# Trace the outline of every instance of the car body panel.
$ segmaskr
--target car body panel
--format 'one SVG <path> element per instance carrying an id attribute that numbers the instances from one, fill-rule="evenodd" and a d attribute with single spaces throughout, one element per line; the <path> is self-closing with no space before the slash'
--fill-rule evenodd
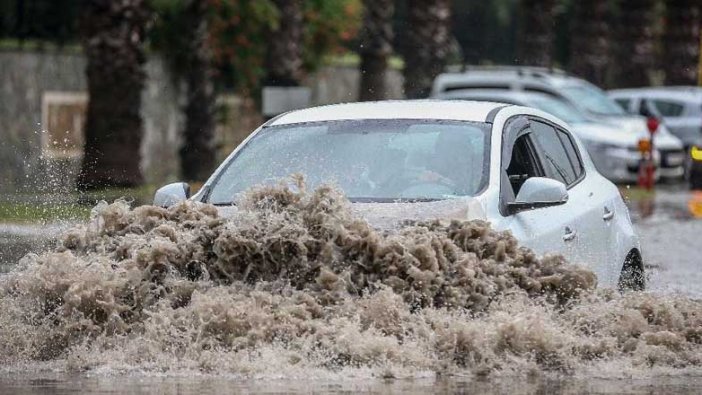
<path id="1" fill-rule="evenodd" d="M 492 123 L 488 187 L 478 196 L 417 203 L 352 203 L 352 210 L 375 226 L 390 227 L 406 219 L 481 219 L 489 221 L 496 230 L 509 230 L 523 245 L 532 249 L 539 255 L 553 253 L 562 254 L 572 261 L 590 267 L 598 274 L 600 286 L 615 287 L 625 258 L 632 249 L 640 250 L 638 239 L 633 230 L 626 207 L 616 187 L 598 173 L 578 136 L 572 136 L 582 159 L 585 177 L 568 190 L 569 200 L 562 205 L 524 211 L 511 215 L 503 215 L 500 211 L 500 183 L 503 131 L 507 122 L 514 117 L 525 116 L 541 119 L 565 130 L 571 130 L 565 122 L 547 113 L 531 108 L 505 105 L 500 103 L 433 101 L 414 101 L 409 102 L 381 102 L 320 107 L 313 111 L 300 110 L 274 120 L 268 124 L 278 125 L 325 120 L 360 119 L 371 114 L 378 119 L 425 119 L 438 117 L 442 119 L 478 121 Z M 192 199 L 206 201 L 207 192 L 224 167 L 265 125 L 256 131 L 232 153 Z M 566 226 L 576 231 L 578 236 L 569 242 L 563 239 Z M 604 221 L 602 217 L 606 206 L 616 213 L 611 221 Z M 223 215 L 229 215 L 237 209 L 233 206 L 218 207 Z M 441 111 L 433 106 L 445 107 Z M 484 119 L 476 120 L 479 115 Z"/>

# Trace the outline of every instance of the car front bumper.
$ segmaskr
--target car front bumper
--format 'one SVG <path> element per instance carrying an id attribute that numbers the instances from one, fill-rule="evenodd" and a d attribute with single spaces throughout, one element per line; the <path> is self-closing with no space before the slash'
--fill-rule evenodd
<path id="1" fill-rule="evenodd" d="M 641 158 L 641 154 L 637 151 L 631 149 L 616 147 L 608 147 L 604 148 L 603 147 L 588 147 L 588 151 L 598 171 L 605 177 L 614 182 L 621 183 L 633 183 L 637 182 Z M 654 154 L 654 164 L 656 169 L 654 176 L 656 181 L 661 178 L 672 179 L 684 177 L 684 167 L 683 162 L 685 153 L 681 150 L 657 150 Z"/>

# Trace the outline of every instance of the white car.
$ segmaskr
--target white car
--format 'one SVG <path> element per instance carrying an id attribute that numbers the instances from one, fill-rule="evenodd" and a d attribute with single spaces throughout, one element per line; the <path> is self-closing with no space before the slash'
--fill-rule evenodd
<path id="1" fill-rule="evenodd" d="M 699 145 L 702 141 L 702 87 L 672 86 L 674 87 L 654 87 L 612 90 L 608 92 L 609 96 L 631 114 L 638 114 L 648 111 L 662 120 L 671 133 L 677 136 L 688 148 L 694 145 Z"/>
<path id="2" fill-rule="evenodd" d="M 540 254 L 559 253 L 574 263 L 585 265 L 597 273 L 600 285 L 644 289 L 644 279 L 639 240 L 633 229 L 627 209 L 616 187 L 597 172 L 584 147 L 561 119 L 536 109 L 497 103 L 435 100 L 431 101 L 395 101 L 343 104 L 311 108 L 290 112 L 271 120 L 252 133 L 220 166 L 197 194 L 189 198 L 187 183 L 170 184 L 157 191 L 154 204 L 166 207 L 186 198 L 217 205 L 224 216 L 237 208 L 232 206 L 236 196 L 254 185 L 271 182 L 295 173 L 303 173 L 310 188 L 325 183 L 334 183 L 343 190 L 359 214 L 378 227 L 387 227 L 405 219 L 480 219 L 489 221 L 496 230 L 510 230 L 521 243 Z"/>
<path id="3" fill-rule="evenodd" d="M 583 142 L 599 172 L 609 180 L 620 183 L 636 183 L 642 155 L 638 147 L 640 139 L 649 139 L 648 133 L 632 132 L 598 118 L 590 117 L 565 101 L 557 97 L 538 92 L 500 89 L 467 89 L 463 90 L 453 90 L 440 94 L 440 99 L 461 100 L 490 101 L 532 107 L 545 111 L 567 122 L 571 127 L 573 132 Z M 659 180 L 662 167 L 661 158 L 665 157 L 665 169 L 669 175 L 672 168 L 681 168 L 684 161 L 684 154 L 680 149 L 680 144 L 677 138 L 664 131 L 656 136 L 656 149 L 653 156 L 656 166 L 655 179 Z M 676 155 L 670 151 L 679 151 Z"/>

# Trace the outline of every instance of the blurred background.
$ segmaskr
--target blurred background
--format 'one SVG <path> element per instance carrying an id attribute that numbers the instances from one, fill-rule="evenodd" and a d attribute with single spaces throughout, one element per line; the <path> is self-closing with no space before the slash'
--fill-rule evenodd
<path id="1" fill-rule="evenodd" d="M 469 76 L 475 70 L 513 73 L 546 81 L 550 76 L 577 77 L 602 89 L 666 86 L 686 86 L 656 101 L 632 105 L 632 97 L 616 97 L 619 112 L 658 116 L 677 137 L 674 115 L 692 115 L 693 140 L 673 143 L 673 154 L 683 153 L 689 179 L 689 152 L 702 134 L 702 93 L 696 89 L 700 79 L 700 0 L 181 0 L 0 0 L 0 221 L 50 220 L 65 217 L 84 217 L 96 200 L 125 196 L 147 203 L 158 186 L 178 179 L 201 184 L 227 155 L 263 121 L 287 109 L 346 101 L 430 97 L 436 77 L 447 71 Z M 638 168 L 629 168 L 632 177 L 622 184 L 635 184 Z M 582 114 L 591 122 L 600 122 L 596 114 Z M 663 151 L 656 163 L 663 168 L 666 161 Z M 686 102 L 676 105 L 676 97 L 685 95 Z M 675 182 L 687 183 L 680 172 Z M 679 109 L 688 103 L 694 110 Z"/>

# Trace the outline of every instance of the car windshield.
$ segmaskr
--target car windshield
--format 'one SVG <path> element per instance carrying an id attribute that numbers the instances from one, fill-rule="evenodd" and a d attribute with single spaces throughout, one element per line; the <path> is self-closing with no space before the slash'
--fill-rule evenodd
<path id="1" fill-rule="evenodd" d="M 622 108 L 618 105 L 602 91 L 600 89 L 593 86 L 583 84 L 579 85 L 564 86 L 561 91 L 569 100 L 581 106 L 591 112 L 604 115 L 623 115 L 625 114 Z"/>
<path id="2" fill-rule="evenodd" d="M 530 104 L 534 107 L 551 114 L 571 124 L 588 122 L 587 121 L 586 117 L 581 114 L 576 108 L 569 104 L 556 99 L 545 97 L 532 100 L 530 100 Z"/>
<path id="3" fill-rule="evenodd" d="M 435 200 L 461 196 L 475 196 L 487 185 L 489 157 L 489 124 L 438 120 L 350 120 L 321 122 L 265 127 L 231 158 L 213 184 L 208 199 L 213 204 L 231 204 L 240 193 L 255 185 L 272 184 L 292 174 L 302 174 L 308 187 L 313 188 L 324 183 L 331 183 L 340 188 L 351 201 L 398 201 Z"/>

